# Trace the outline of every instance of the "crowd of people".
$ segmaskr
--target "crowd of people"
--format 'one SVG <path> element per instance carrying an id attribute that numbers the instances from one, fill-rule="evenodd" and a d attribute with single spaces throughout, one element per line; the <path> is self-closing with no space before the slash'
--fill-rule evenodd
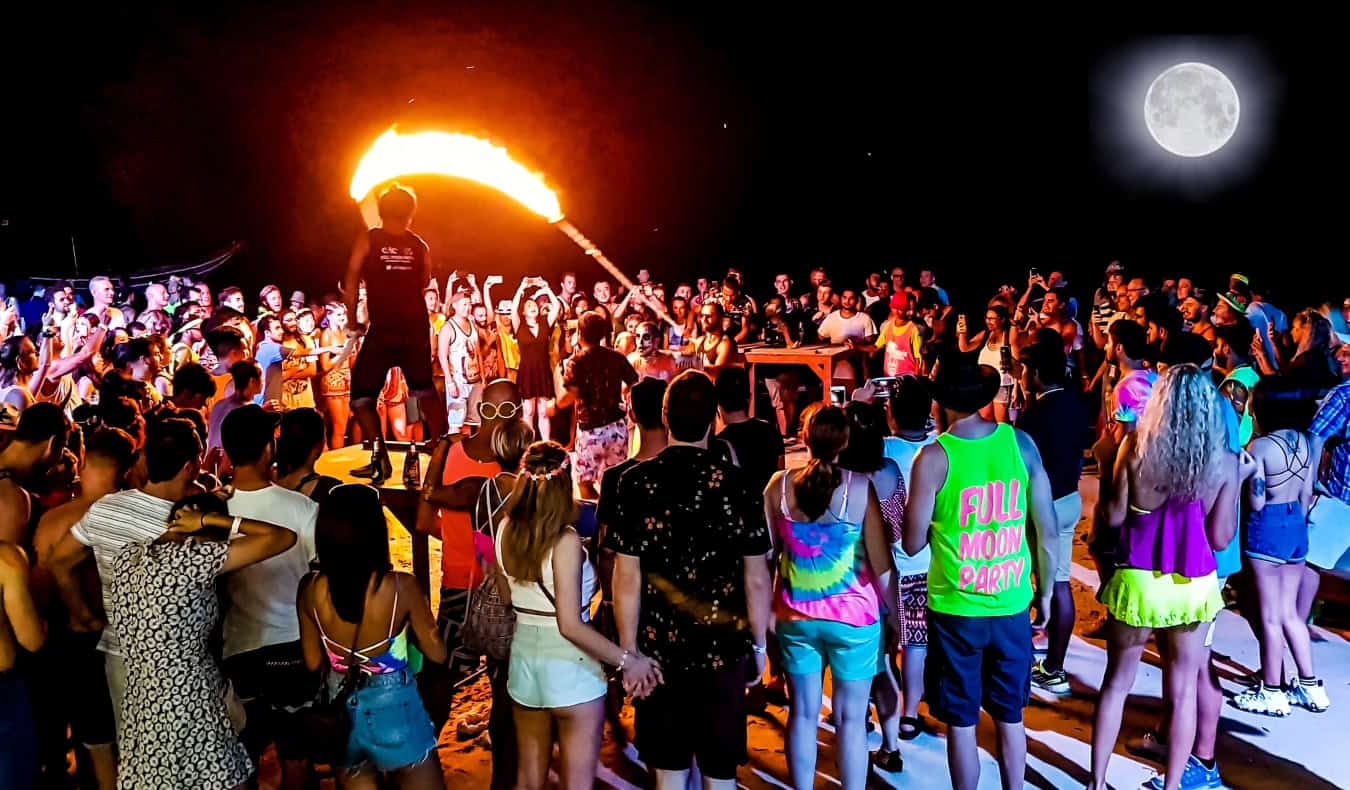
<path id="1" fill-rule="evenodd" d="M 1027 751 L 1022 717 L 1032 694 L 1078 694 L 1064 665 L 1077 614 L 1069 576 L 1080 520 L 1090 518 L 1089 548 L 1100 575 L 1108 664 L 1093 720 L 1091 786 L 1102 787 L 1144 646 L 1155 638 L 1164 665 L 1166 706 L 1158 728 L 1136 744 L 1166 766 L 1156 785 L 1164 790 L 1220 786 L 1214 743 L 1224 700 L 1208 653 L 1216 617 L 1230 595 L 1260 641 L 1261 666 L 1233 706 L 1279 717 L 1332 704 L 1311 658 L 1308 619 L 1320 578 L 1350 546 L 1350 299 L 1286 315 L 1243 273 L 1211 292 L 1188 278 L 1148 280 L 1112 262 L 1094 293 L 1071 289 L 1062 272 L 1036 272 L 978 302 L 938 286 L 934 271 L 810 272 L 805 289 L 781 272 L 759 301 L 737 271 L 668 288 L 643 271 L 628 285 L 526 276 L 508 298 L 502 276 L 454 271 L 442 286 L 431 277 L 430 248 L 410 230 L 417 202 L 397 186 L 380 196 L 382 226 L 358 237 L 340 289 L 314 300 L 267 285 L 251 313 L 242 291 L 174 278 L 132 294 L 97 276 L 84 294 L 56 282 L 0 304 L 0 783 L 0 787 L 240 787 L 256 779 L 260 758 L 273 748 L 287 789 L 327 766 L 345 788 L 443 786 L 436 745 L 460 678 L 487 661 L 494 788 L 544 786 L 556 744 L 562 787 L 591 787 L 605 730 L 627 742 L 619 712 L 630 700 L 636 711 L 633 746 L 658 788 L 684 788 L 695 770 L 706 788 L 732 788 L 748 755 L 746 718 L 774 699 L 789 705 L 786 746 L 792 786 L 813 787 L 826 668 L 841 785 L 862 789 L 871 771 L 902 772 L 902 745 L 928 728 L 919 705 L 945 727 L 953 787 L 975 788 L 980 774 L 976 728 L 983 712 L 994 721 L 1004 787 L 1021 787 Z M 439 609 L 414 575 L 393 570 L 379 487 L 391 482 L 390 441 L 430 451 L 415 529 L 442 540 Z M 788 364 L 745 366 L 748 350 L 847 345 L 830 382 Z M 354 485 L 315 471 L 322 453 L 365 441 L 372 453 Z M 1086 513 L 1080 494 L 1084 472 L 1097 475 L 1097 504 Z M 867 753 L 873 707 L 883 743 Z M 806 465 L 788 469 L 788 450 L 805 451 Z"/>

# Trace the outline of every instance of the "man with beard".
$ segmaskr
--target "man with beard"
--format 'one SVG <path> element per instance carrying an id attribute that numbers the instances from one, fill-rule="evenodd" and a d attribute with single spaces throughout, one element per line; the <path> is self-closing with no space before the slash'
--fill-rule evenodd
<path id="1" fill-rule="evenodd" d="M 0 453 L 0 541 L 26 547 L 30 543 L 32 514 L 31 497 L 25 486 L 42 476 L 62 455 L 71 425 L 60 408 L 50 403 L 38 402 L 24 410 L 9 442 Z"/>
<path id="2" fill-rule="evenodd" d="M 874 347 L 877 335 L 877 329 L 871 318 L 865 313 L 859 313 L 859 297 L 856 291 L 846 288 L 841 295 L 840 308 L 826 316 L 820 325 L 818 333 L 821 340 L 836 345 L 845 345 L 864 350 Z M 834 371 L 834 383 L 842 384 L 851 389 L 859 384 L 864 371 L 854 369 L 859 359 L 848 360 L 841 358 Z"/>
<path id="3" fill-rule="evenodd" d="M 1203 292 L 1197 289 L 1191 288 L 1185 297 L 1181 299 L 1180 306 L 1181 313 L 1185 321 L 1187 330 L 1202 337 L 1211 344 L 1215 342 L 1215 327 L 1209 319 L 1209 306 L 1206 302 Z"/>
<path id="4" fill-rule="evenodd" d="M 714 379 L 724 366 L 737 364 L 739 358 L 736 341 L 724 333 L 722 308 L 716 302 L 706 302 L 699 307 L 699 336 L 686 346 L 683 353 L 697 355 L 697 362 L 706 373 Z"/>
<path id="5" fill-rule="evenodd" d="M 479 346 L 480 370 L 483 381 L 492 381 L 506 376 L 498 329 L 495 321 L 490 323 L 488 308 L 485 303 L 474 303 L 471 309 L 471 317 L 476 328 Z"/>
<path id="6" fill-rule="evenodd" d="M 640 324 L 635 333 L 637 349 L 628 356 L 628 360 L 641 379 L 650 377 L 668 382 L 676 375 L 677 368 L 673 354 L 659 347 L 660 330 L 654 322 L 647 321 Z"/>

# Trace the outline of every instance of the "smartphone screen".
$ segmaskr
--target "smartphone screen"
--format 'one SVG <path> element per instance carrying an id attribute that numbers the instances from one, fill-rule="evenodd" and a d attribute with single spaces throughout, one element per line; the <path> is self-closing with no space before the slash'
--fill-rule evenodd
<path id="1" fill-rule="evenodd" d="M 835 385 L 830 387 L 830 397 L 832 405 L 843 406 L 846 404 L 846 390 L 845 386 Z"/>

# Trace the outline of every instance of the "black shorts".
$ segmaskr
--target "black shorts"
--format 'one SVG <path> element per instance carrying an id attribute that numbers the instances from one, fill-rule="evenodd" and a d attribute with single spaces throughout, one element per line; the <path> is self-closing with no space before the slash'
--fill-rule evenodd
<path id="1" fill-rule="evenodd" d="M 644 762 L 654 769 L 676 771 L 689 769 L 696 757 L 701 772 L 707 778 L 727 780 L 736 778 L 737 767 L 748 761 L 745 685 L 749 671 L 744 664 L 733 668 L 713 671 L 683 672 L 665 670 L 663 683 L 646 699 L 635 702 L 635 744 Z"/>
<path id="2" fill-rule="evenodd" d="M 423 325 L 419 330 L 388 327 L 383 330 L 374 326 L 364 340 L 354 366 L 351 384 L 351 400 L 376 399 L 384 387 L 389 370 L 396 367 L 402 370 L 410 394 L 430 393 L 435 391 L 432 373 L 429 327 Z"/>
<path id="3" fill-rule="evenodd" d="M 997 722 L 1013 724 L 1021 722 L 1030 696 L 1030 682 L 1033 660 L 1032 635 L 1028 611 L 998 617 L 966 617 L 940 613 L 928 611 L 928 650 L 925 672 L 926 697 L 932 714 L 947 725 L 961 727 L 976 726 L 981 707 Z"/>
<path id="4" fill-rule="evenodd" d="M 300 729 L 298 711 L 310 705 L 318 695 L 322 678 L 320 673 L 309 671 L 305 664 L 301 643 L 299 641 L 268 646 L 229 657 L 224 663 L 224 669 L 249 716 L 243 739 L 251 754 L 260 755 L 268 743 L 276 743 L 279 759 L 304 759 L 307 755 L 303 733 Z"/>

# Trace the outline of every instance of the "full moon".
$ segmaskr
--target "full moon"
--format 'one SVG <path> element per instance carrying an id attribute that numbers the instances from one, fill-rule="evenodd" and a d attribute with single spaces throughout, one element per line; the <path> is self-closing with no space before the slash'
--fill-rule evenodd
<path id="1" fill-rule="evenodd" d="M 1176 64 L 1163 72 L 1150 85 L 1145 100 L 1145 122 L 1152 137 L 1161 147 L 1174 155 L 1191 158 L 1207 156 L 1222 148 L 1232 137 L 1238 125 L 1240 112 L 1239 100 L 1235 87 L 1225 74 L 1210 65 L 1194 62 Z"/>

